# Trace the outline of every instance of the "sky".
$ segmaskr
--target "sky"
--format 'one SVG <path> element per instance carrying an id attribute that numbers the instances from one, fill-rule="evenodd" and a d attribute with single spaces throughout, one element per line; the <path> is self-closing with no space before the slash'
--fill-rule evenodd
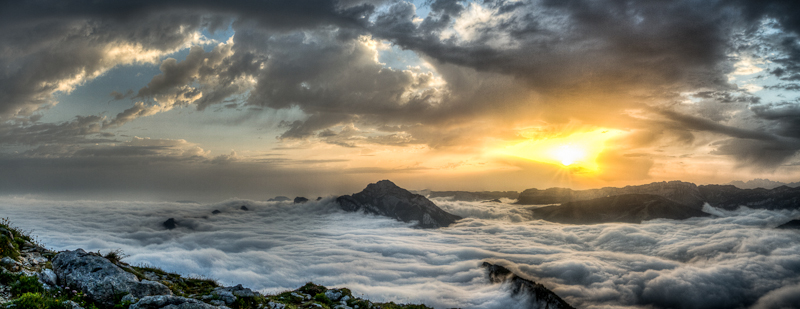
<path id="1" fill-rule="evenodd" d="M 519 190 L 557 186 L 585 188 L 681 180 L 704 184 L 763 178 L 787 182 L 800 181 L 800 4 L 796 1 L 616 1 L 460 1 L 450 0 L 400 1 L 320 0 L 298 1 L 87 1 L 0 1 L 0 194 L 169 201 L 180 199 L 214 201 L 235 197 L 261 200 L 277 195 L 323 196 L 352 193 L 377 180 L 390 179 L 405 188 L 443 190 Z"/>

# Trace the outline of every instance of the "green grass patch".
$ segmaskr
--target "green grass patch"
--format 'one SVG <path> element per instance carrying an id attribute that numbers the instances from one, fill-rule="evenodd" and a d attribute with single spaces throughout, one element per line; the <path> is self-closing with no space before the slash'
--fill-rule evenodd
<path id="1" fill-rule="evenodd" d="M 25 293 L 13 302 L 14 309 L 49 309 L 47 308 L 56 309 L 72 309 L 61 300 L 51 297 L 43 295 L 40 293 Z"/>

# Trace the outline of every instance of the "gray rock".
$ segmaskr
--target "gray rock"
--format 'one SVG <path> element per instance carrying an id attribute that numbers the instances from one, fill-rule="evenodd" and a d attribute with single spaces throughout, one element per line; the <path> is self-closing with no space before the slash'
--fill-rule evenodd
<path id="1" fill-rule="evenodd" d="M 77 303 L 73 301 L 69 300 L 66 301 L 65 301 L 62 303 L 68 307 L 68 308 L 75 309 L 85 309 Z"/>
<path id="2" fill-rule="evenodd" d="M 51 286 L 55 286 L 58 284 L 57 281 L 57 277 L 54 271 L 50 269 L 45 269 L 40 272 L 41 273 L 36 273 L 41 282 Z"/>
<path id="3" fill-rule="evenodd" d="M 286 305 L 281 303 L 277 303 L 272 301 L 269 301 L 266 306 L 266 308 L 275 309 L 285 309 L 286 307 Z"/>
<path id="4" fill-rule="evenodd" d="M 9 266 L 17 265 L 18 263 L 17 261 L 7 256 L 0 259 L 0 265 Z"/>
<path id="5" fill-rule="evenodd" d="M 137 277 L 98 255 L 88 253 L 81 249 L 73 251 L 65 251 L 57 255 L 52 262 L 53 269 L 58 279 L 58 283 L 78 289 L 95 301 L 107 305 L 113 305 L 115 296 L 121 294 L 131 294 L 135 297 L 140 299 L 146 296 L 159 295 L 172 295 L 170 289 L 161 283 L 145 280 L 140 282 Z"/>
<path id="6" fill-rule="evenodd" d="M 324 293 L 326 297 L 332 301 L 336 302 L 340 300 L 342 297 L 342 293 L 341 291 L 333 290 L 328 290 Z"/>
<path id="7" fill-rule="evenodd" d="M 226 303 L 224 301 L 220 300 L 213 300 L 209 301 L 212 305 L 221 306 L 226 305 Z"/>
<path id="8" fill-rule="evenodd" d="M 147 296 L 142 298 L 136 303 L 130 306 L 129 309 L 215 309 L 219 308 L 202 302 L 198 300 L 176 296 L 168 295 L 158 295 L 154 296 Z"/>
<path id="9" fill-rule="evenodd" d="M 213 290 L 211 297 L 216 296 L 222 301 L 229 305 L 236 301 L 236 297 L 254 297 L 260 295 L 258 292 L 255 292 L 248 288 L 244 288 L 240 283 L 239 285 L 231 287 L 219 287 Z"/>
<path id="10" fill-rule="evenodd" d="M 370 184 L 361 192 L 351 195 L 340 196 L 335 200 L 344 211 L 362 212 L 390 217 L 405 222 L 416 221 L 419 228 L 431 228 L 446 227 L 462 218 L 446 212 L 422 195 L 412 193 L 397 186 L 389 180 L 383 180 L 374 184 Z"/>
<path id="11" fill-rule="evenodd" d="M 135 303 L 139 301 L 140 300 L 131 294 L 128 294 L 126 295 L 119 301 L 124 302 Z"/>
<path id="12" fill-rule="evenodd" d="M 307 198 L 303 197 L 296 197 L 293 202 L 295 204 L 305 203 L 309 201 Z"/>

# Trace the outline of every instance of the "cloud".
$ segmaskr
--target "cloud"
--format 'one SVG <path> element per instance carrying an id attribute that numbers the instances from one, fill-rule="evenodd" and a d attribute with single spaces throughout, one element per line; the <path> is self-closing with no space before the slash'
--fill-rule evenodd
<path id="1" fill-rule="evenodd" d="M 188 275 L 207 276 L 221 280 L 225 284 L 239 284 L 271 293 L 295 288 L 309 281 L 329 286 L 350 287 L 354 293 L 378 301 L 423 302 L 436 308 L 464 307 L 475 308 L 515 308 L 521 304 L 501 286 L 488 284 L 479 263 L 486 260 L 504 264 L 512 270 L 547 286 L 573 306 L 584 308 L 670 308 L 717 308 L 746 307 L 771 308 L 791 301 L 800 279 L 800 249 L 796 232 L 772 228 L 796 216 L 799 212 L 739 209 L 717 217 L 697 218 L 682 221 L 654 220 L 639 224 L 561 225 L 523 217 L 526 208 L 509 204 L 436 201 L 443 209 L 466 218 L 448 229 L 420 230 L 392 219 L 340 211 L 330 198 L 298 205 L 287 202 L 263 202 L 237 199 L 203 205 L 159 202 L 54 201 L 5 197 L 0 202 L 0 209 L 13 223 L 36 234 L 42 242 L 59 250 L 80 248 L 102 252 L 120 248 L 130 255 L 127 261 L 136 264 L 144 263 Z M 171 217 L 186 225 L 166 231 L 160 223 Z M 223 211 L 218 216 L 210 213 L 215 209 Z M 251 211 L 238 210 L 244 204 Z"/>

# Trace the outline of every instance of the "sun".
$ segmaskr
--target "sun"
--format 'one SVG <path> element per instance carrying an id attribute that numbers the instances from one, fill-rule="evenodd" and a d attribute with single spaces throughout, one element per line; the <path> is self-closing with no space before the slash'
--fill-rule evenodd
<path id="1" fill-rule="evenodd" d="M 587 153 L 583 149 L 576 147 L 572 145 L 564 145 L 557 148 L 552 151 L 552 155 L 553 155 L 555 159 L 560 160 L 563 165 L 566 166 L 572 165 L 574 163 L 579 162 L 585 159 Z"/>
<path id="2" fill-rule="evenodd" d="M 606 141 L 622 132 L 621 131 L 605 129 L 597 129 L 591 131 L 563 133 L 552 133 L 546 136 L 539 134 L 529 140 L 506 147 L 498 152 L 504 155 L 518 157 L 534 161 L 556 165 L 572 170 L 589 171 L 595 172 L 601 170 L 596 158 L 604 151 Z"/>

